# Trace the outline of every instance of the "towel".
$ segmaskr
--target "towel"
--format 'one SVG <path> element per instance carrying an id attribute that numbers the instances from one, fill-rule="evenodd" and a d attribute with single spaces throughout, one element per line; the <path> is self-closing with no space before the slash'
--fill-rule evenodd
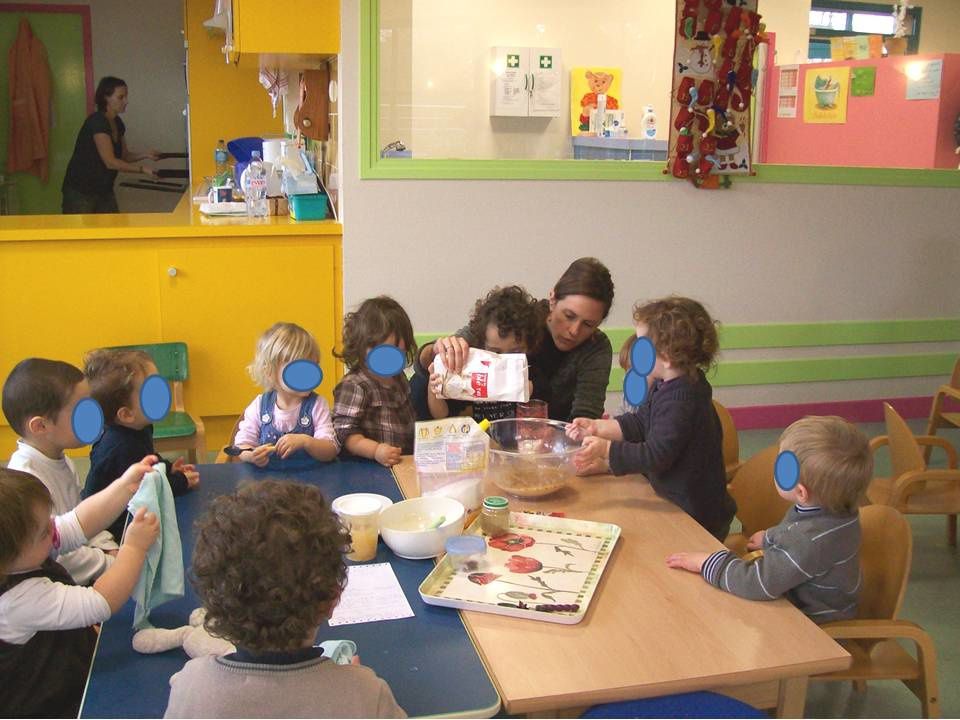
<path id="1" fill-rule="evenodd" d="M 149 621 L 149 613 L 153 608 L 184 595 L 184 570 L 181 541 L 174 504 L 174 499 L 163 464 L 156 464 L 152 472 L 145 474 L 140 486 L 128 504 L 128 510 L 133 515 L 141 506 L 158 516 L 160 523 L 160 534 L 147 553 L 140 577 L 132 595 L 136 603 L 133 626 L 137 629 L 152 627 Z"/>
<path id="2" fill-rule="evenodd" d="M 10 114 L 7 159 L 7 172 L 27 172 L 37 176 L 45 184 L 48 179 L 48 171 L 52 96 L 51 75 L 45 48 L 41 41 L 34 35 L 27 19 L 21 18 L 16 39 L 8 50 Z"/>
<path id="3" fill-rule="evenodd" d="M 276 117 L 278 101 L 281 95 L 285 94 L 288 87 L 288 76 L 286 71 L 278 68 L 273 68 L 261 67 L 259 71 L 259 83 L 266 89 L 271 101 L 273 113 L 273 117 Z"/>

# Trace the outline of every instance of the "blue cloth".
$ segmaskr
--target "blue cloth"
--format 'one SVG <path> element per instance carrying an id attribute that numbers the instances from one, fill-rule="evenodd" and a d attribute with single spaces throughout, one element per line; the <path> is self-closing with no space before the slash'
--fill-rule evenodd
<path id="1" fill-rule="evenodd" d="M 703 691 L 603 704 L 591 707 L 580 716 L 584 718 L 768 718 L 766 713 L 738 700 L 716 693 Z"/>
<path id="2" fill-rule="evenodd" d="M 298 419 L 294 428 L 286 432 L 279 432 L 274 425 L 276 406 L 276 391 L 270 391 L 262 394 L 260 404 L 260 422 L 259 445 L 274 444 L 284 435 L 293 433 L 304 434 L 313 437 L 315 431 L 312 413 L 318 395 L 312 392 L 303 399 L 300 405 Z M 279 458 L 276 453 L 271 453 L 265 470 L 276 472 L 291 472 L 313 467 L 318 461 L 302 448 L 285 458 Z"/>
<path id="3" fill-rule="evenodd" d="M 145 475 L 138 490 L 128 503 L 128 509 L 132 516 L 141 506 L 158 516 L 160 524 L 160 535 L 148 550 L 140 576 L 132 596 L 136 603 L 133 626 L 136 630 L 151 627 L 148 614 L 154 607 L 184 596 L 184 570 L 182 548 L 173 495 L 163 464 L 156 464 L 152 472 Z"/>

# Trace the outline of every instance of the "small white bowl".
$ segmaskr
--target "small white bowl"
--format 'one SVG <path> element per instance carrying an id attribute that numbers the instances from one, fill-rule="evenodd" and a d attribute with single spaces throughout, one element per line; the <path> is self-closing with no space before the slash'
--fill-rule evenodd
<path id="1" fill-rule="evenodd" d="M 435 557 L 443 553 L 446 539 L 462 532 L 465 512 L 463 504 L 451 498 L 442 496 L 427 496 L 397 502 L 380 513 L 380 533 L 383 540 L 397 556 L 409 559 L 425 559 Z"/>

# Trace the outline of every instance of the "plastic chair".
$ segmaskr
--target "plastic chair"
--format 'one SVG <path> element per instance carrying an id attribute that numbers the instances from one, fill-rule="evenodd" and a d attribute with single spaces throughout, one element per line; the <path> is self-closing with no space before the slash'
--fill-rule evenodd
<path id="1" fill-rule="evenodd" d="M 154 425 L 154 446 L 158 452 L 166 452 L 171 450 L 186 449 L 189 463 L 206 462 L 205 428 L 201 419 L 190 415 L 184 408 L 183 393 L 183 384 L 188 378 L 189 370 L 187 345 L 182 342 L 161 343 L 120 346 L 114 349 L 140 350 L 149 354 L 157 368 L 160 375 L 170 383 L 172 398 L 171 409 L 166 418 Z"/>
<path id="2" fill-rule="evenodd" d="M 930 435 L 914 436 L 904 420 L 889 403 L 884 403 L 884 409 L 887 435 L 875 437 L 869 445 L 874 452 L 884 445 L 889 445 L 893 476 L 888 478 L 874 478 L 866 492 L 871 503 L 891 506 L 906 514 L 947 514 L 947 531 L 949 544 L 955 547 L 957 543 L 957 514 L 960 510 L 960 472 L 957 468 L 957 452 L 949 442 L 941 437 Z M 948 469 L 929 469 L 924 460 L 920 445 L 942 447 L 947 455 Z"/>
<path id="3" fill-rule="evenodd" d="M 721 403 L 713 399 L 713 405 L 721 422 L 722 432 L 722 448 L 727 480 L 729 484 L 741 465 L 739 454 L 739 441 L 737 431 L 730 413 Z"/>
<path id="4" fill-rule="evenodd" d="M 589 708 L 580 716 L 584 718 L 768 718 L 768 714 L 736 699 L 715 692 L 702 691 L 597 705 Z"/>
<path id="5" fill-rule="evenodd" d="M 759 451 L 743 463 L 728 486 L 728 490 L 738 504 L 737 516 L 742 525 L 742 532 L 728 535 L 724 542 L 728 548 L 741 555 L 745 553 L 747 542 L 752 534 L 760 530 L 764 530 L 780 523 L 791 504 L 780 496 L 776 489 L 773 477 L 775 461 L 779 451 L 778 446 L 774 445 Z"/>
<path id="6" fill-rule="evenodd" d="M 852 664 L 848 669 L 811 677 L 816 681 L 836 681 L 853 680 L 856 691 L 865 692 L 867 680 L 892 679 L 901 681 L 921 700 L 923 717 L 940 717 L 935 649 L 931 638 L 921 627 L 912 622 L 897 619 L 906 587 L 912 556 L 912 542 L 911 529 L 905 518 L 894 508 L 881 505 L 861 507 L 860 516 L 862 537 L 860 555 L 862 578 L 856 619 L 823 624 L 822 628 L 852 654 Z M 897 640 L 908 640 L 915 648 L 916 656 L 911 655 Z"/>
<path id="7" fill-rule="evenodd" d="M 960 402 L 960 357 L 957 358 L 949 384 L 941 385 L 935 393 L 932 404 L 926 434 L 933 437 L 939 427 L 960 427 L 960 412 L 944 412 L 943 407 L 946 397 Z M 928 462 L 931 449 L 928 445 L 924 450 L 924 460 Z"/>

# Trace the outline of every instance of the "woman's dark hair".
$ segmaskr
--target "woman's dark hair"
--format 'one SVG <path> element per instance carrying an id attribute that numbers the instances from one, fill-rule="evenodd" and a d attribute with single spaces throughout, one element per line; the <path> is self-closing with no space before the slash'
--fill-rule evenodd
<path id="1" fill-rule="evenodd" d="M 417 348 L 410 319 L 403 307 L 390 296 L 377 296 L 363 301 L 356 311 L 346 314 L 344 318 L 342 351 L 333 353 L 351 370 L 364 368 L 366 364 L 366 356 L 371 348 L 385 342 L 393 334 L 398 342 L 404 342 L 407 365 L 411 364 L 416 356 Z"/>
<path id="2" fill-rule="evenodd" d="M 99 82 L 95 92 L 95 102 L 98 110 L 102 112 L 105 111 L 107 98 L 111 97 L 118 87 L 126 87 L 127 83 L 122 79 L 112 76 L 104 76 Z"/>
<path id="3" fill-rule="evenodd" d="M 494 288 L 483 298 L 479 299 L 476 303 L 468 325 L 469 336 L 476 342 L 483 343 L 487 328 L 491 323 L 496 325 L 501 338 L 514 334 L 519 342 L 526 344 L 528 354 L 535 352 L 541 341 L 544 330 L 544 319 L 538 302 L 522 287 L 514 285 L 501 288 Z"/>
<path id="4" fill-rule="evenodd" d="M 352 538 L 330 509 L 318 487 L 301 483 L 265 480 L 248 484 L 232 494 L 217 497 L 195 525 L 196 539 L 190 580 L 207 611 L 204 627 L 214 635 L 256 652 L 296 650 L 301 647 L 310 634 L 332 610 L 346 583 L 346 569 L 342 555 L 349 550 Z"/>
<path id="5" fill-rule="evenodd" d="M 609 271 L 605 265 L 596 258 L 584 257 L 576 260 L 569 266 L 557 282 L 553 289 L 554 299 L 559 300 L 567 296 L 578 295 L 589 297 L 601 303 L 604 309 L 603 318 L 608 314 L 614 298 L 614 285 Z"/>

